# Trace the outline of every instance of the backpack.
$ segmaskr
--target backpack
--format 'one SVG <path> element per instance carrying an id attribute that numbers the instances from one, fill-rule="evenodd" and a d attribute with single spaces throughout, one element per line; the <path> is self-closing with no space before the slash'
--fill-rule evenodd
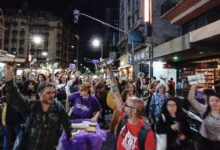
<path id="1" fill-rule="evenodd" d="M 102 146 L 101 149 L 102 150 L 116 150 L 117 144 L 117 142 L 118 136 L 115 136 L 112 132 L 108 132 L 106 138 L 107 136 L 106 141 L 104 141 Z M 148 131 L 151 129 L 147 124 L 146 124 L 142 126 L 139 132 L 138 137 L 138 141 L 139 149 L 141 150 L 145 150 L 145 142 Z M 121 128 L 127 123 L 127 119 L 124 119 L 121 124 L 120 126 L 120 130 L 118 131 L 121 131 Z"/>
<path id="2" fill-rule="evenodd" d="M 142 126 L 138 134 L 138 141 L 139 149 L 141 150 L 145 150 L 145 142 L 147 135 L 148 131 L 152 128 L 148 125 L 146 124 Z M 128 120 L 126 119 L 124 119 L 121 124 L 121 129 L 125 124 L 126 126 L 126 124 Z"/>
<path id="3" fill-rule="evenodd" d="M 57 98 L 59 101 L 66 100 L 67 96 L 65 88 L 67 84 L 67 82 L 63 87 L 59 88 L 56 92 Z"/>

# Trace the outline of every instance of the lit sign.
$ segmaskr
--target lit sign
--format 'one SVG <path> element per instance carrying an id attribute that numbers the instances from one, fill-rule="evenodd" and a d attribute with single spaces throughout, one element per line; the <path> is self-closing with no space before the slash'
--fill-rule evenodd
<path id="1" fill-rule="evenodd" d="M 144 0 L 144 22 L 150 22 L 150 1 L 152 0 Z"/>

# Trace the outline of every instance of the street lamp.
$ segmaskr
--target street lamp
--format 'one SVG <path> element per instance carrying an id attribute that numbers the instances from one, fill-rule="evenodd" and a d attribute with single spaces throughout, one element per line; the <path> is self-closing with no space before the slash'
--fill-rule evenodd
<path id="1" fill-rule="evenodd" d="M 49 54 L 46 52 L 42 52 L 43 57 L 44 56 L 47 56 Z"/>
<path id="2" fill-rule="evenodd" d="M 42 40 L 42 38 L 41 37 L 36 35 L 36 36 L 33 37 L 33 42 L 36 44 L 41 44 Z"/>
<path id="3" fill-rule="evenodd" d="M 97 38 L 96 38 L 92 40 L 92 45 L 95 47 L 101 47 L 101 60 L 103 57 L 103 46 L 101 40 L 100 40 Z"/>

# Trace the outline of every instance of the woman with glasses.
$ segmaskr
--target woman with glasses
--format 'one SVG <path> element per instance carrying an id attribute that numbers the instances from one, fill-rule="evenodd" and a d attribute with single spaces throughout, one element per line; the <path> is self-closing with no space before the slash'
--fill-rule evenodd
<path id="1" fill-rule="evenodd" d="M 72 104 L 73 108 L 73 110 L 71 118 L 74 119 L 90 119 L 93 121 L 97 121 L 102 109 L 96 97 L 91 94 L 91 87 L 90 83 L 86 82 L 84 83 L 79 85 L 78 90 L 79 88 L 79 91 L 71 94 L 68 98 L 68 100 L 66 104 L 66 108 L 68 111 L 70 103 Z M 95 115 L 92 114 L 96 113 L 95 114 Z"/>
<path id="2" fill-rule="evenodd" d="M 220 148 L 220 96 L 216 93 L 209 95 L 208 101 L 208 105 L 204 105 L 195 100 L 195 93 L 198 86 L 199 85 L 193 85 L 190 90 L 188 98 L 189 101 L 193 107 L 200 115 L 203 121 L 200 129 L 201 139 L 199 142 L 199 150 L 219 150 Z"/>
<path id="3" fill-rule="evenodd" d="M 162 134 L 166 134 L 167 139 L 167 145 L 166 149 L 169 150 L 187 150 L 188 145 L 188 141 L 190 133 L 189 125 L 188 124 L 186 120 L 186 116 L 182 110 L 179 103 L 178 102 L 175 98 L 170 98 L 164 103 L 161 110 L 161 114 L 158 122 L 156 126 L 156 131 L 159 135 Z"/>

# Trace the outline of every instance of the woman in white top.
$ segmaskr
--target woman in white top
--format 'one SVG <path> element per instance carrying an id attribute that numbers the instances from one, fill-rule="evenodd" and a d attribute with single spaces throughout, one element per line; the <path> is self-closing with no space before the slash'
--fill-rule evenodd
<path id="1" fill-rule="evenodd" d="M 195 93 L 198 86 L 199 85 L 193 85 L 190 90 L 189 95 L 188 97 L 189 101 L 194 108 L 200 115 L 203 121 L 200 129 L 200 133 L 202 137 L 200 141 L 199 148 L 199 150 L 220 150 L 220 96 L 216 94 L 215 93 L 210 95 L 208 99 L 208 105 L 204 105 L 195 100 Z"/>

